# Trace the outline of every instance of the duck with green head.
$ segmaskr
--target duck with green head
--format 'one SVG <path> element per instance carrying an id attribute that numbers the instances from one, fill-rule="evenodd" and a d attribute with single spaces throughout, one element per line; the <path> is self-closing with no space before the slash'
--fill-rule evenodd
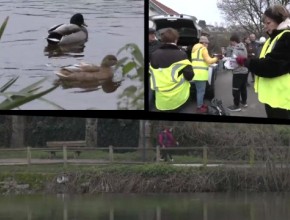
<path id="1" fill-rule="evenodd" d="M 77 44 L 81 44 L 85 43 L 88 39 L 88 32 L 86 28 L 87 26 L 84 21 L 83 15 L 79 13 L 77 13 L 72 16 L 70 20 L 70 24 L 62 24 L 56 25 L 49 29 L 48 32 L 49 34 L 47 38 L 46 38 L 49 45 L 66 45 Z"/>

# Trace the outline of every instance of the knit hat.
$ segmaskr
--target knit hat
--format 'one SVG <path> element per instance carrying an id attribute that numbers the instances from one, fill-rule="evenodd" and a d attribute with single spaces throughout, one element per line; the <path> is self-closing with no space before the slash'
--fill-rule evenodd
<path id="1" fill-rule="evenodd" d="M 201 36 L 199 40 L 200 43 L 209 43 L 209 41 L 207 37 L 205 36 Z"/>

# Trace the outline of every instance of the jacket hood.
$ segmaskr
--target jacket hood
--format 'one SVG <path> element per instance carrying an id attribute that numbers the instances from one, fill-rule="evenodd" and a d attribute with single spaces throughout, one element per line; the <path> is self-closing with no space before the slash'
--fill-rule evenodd
<path id="1" fill-rule="evenodd" d="M 286 20 L 282 22 L 278 25 L 277 30 L 281 30 L 290 29 L 290 18 L 287 18 Z"/>

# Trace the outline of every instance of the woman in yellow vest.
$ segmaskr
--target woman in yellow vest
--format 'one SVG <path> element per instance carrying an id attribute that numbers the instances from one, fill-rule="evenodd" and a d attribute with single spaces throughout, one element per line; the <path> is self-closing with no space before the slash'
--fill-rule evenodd
<path id="1" fill-rule="evenodd" d="M 255 74 L 255 81 L 254 88 L 260 102 L 265 104 L 266 113 L 268 118 L 279 118 L 290 119 L 290 14 L 284 6 L 279 5 L 275 5 L 266 9 L 263 15 L 264 28 L 269 37 L 261 50 L 260 57 L 247 60 L 245 64 L 249 69 L 249 70 Z"/>
<path id="2" fill-rule="evenodd" d="M 207 49 L 209 42 L 208 38 L 205 36 L 201 36 L 198 44 L 194 45 L 191 56 L 192 60 L 192 64 L 195 75 L 193 80 L 196 88 L 197 104 L 197 113 L 207 113 L 207 107 L 204 103 L 204 96 L 206 87 L 206 83 L 208 80 L 209 75 L 208 74 L 209 65 L 217 62 L 218 58 L 217 57 L 213 58 L 210 57 Z"/>
<path id="3" fill-rule="evenodd" d="M 178 48 L 177 43 L 179 36 L 178 32 L 172 28 L 167 28 L 162 32 L 161 36 L 161 40 L 164 44 L 154 52 L 152 53 L 150 63 L 149 69 L 150 75 L 150 85 L 151 89 L 155 91 L 155 105 L 157 110 L 164 111 L 170 111 L 177 112 L 181 111 L 188 99 L 190 94 L 190 81 L 193 79 L 194 73 L 192 69 L 191 63 L 188 59 L 186 53 Z"/>

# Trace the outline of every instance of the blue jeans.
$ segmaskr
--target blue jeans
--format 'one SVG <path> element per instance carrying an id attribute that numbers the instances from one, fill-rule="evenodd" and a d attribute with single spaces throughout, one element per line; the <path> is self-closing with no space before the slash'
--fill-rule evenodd
<path id="1" fill-rule="evenodd" d="M 197 108 L 200 108 L 203 104 L 204 97 L 205 93 L 206 83 L 208 81 L 194 81 L 196 87 L 197 103 Z"/>

